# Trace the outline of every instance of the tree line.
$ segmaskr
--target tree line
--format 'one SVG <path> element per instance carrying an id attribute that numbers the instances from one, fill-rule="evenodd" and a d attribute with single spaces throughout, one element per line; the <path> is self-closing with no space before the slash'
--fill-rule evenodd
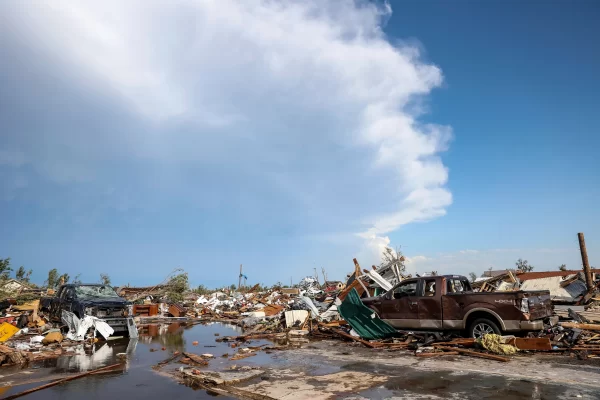
<path id="1" fill-rule="evenodd" d="M 0 259 L 0 281 L 5 281 L 11 278 L 11 272 L 14 272 L 14 279 L 34 286 L 36 285 L 31 284 L 30 279 L 33 272 L 33 269 L 26 270 L 24 266 L 21 265 L 15 272 L 11 265 L 11 259 L 9 256 L 8 258 Z M 56 267 L 48 271 L 48 274 L 43 286 L 51 289 L 55 289 L 61 284 L 72 283 L 77 284 L 81 284 L 80 275 L 82 274 L 77 274 L 72 280 L 68 273 L 61 274 Z M 104 273 L 100 273 L 100 283 L 107 285 L 111 285 L 111 280 L 108 274 Z"/>

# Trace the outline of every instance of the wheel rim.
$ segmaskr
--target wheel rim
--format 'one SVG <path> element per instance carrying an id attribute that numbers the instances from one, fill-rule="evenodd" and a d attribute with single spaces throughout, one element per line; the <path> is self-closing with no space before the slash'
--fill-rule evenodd
<path id="1" fill-rule="evenodd" d="M 489 324 L 485 323 L 479 323 L 474 327 L 473 332 L 473 337 L 477 339 L 481 338 L 486 334 L 493 334 L 495 333 L 493 328 Z"/>

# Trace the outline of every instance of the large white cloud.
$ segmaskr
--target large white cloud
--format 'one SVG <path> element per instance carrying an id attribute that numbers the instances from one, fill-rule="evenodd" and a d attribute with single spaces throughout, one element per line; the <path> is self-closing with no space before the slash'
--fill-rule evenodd
<path id="1" fill-rule="evenodd" d="M 79 95 L 103 99 L 108 115 L 125 116 L 137 129 L 122 129 L 106 117 L 91 129 L 73 131 L 73 125 L 43 133 L 29 128 L 24 141 L 12 140 L 1 159 L 15 166 L 25 160 L 10 154 L 25 154 L 40 174 L 61 182 L 95 181 L 103 164 L 116 159 L 136 160 L 168 170 L 166 181 L 179 183 L 182 190 L 194 197 L 194 176 L 188 168 L 215 169 L 252 182 L 252 189 L 241 187 L 248 201 L 247 215 L 257 211 L 266 196 L 283 205 L 276 217 L 316 234 L 350 232 L 366 238 L 366 243 L 377 249 L 390 242 L 385 235 L 406 224 L 442 216 L 453 198 L 445 186 L 449 175 L 438 154 L 446 149 L 452 132 L 449 127 L 420 123 L 417 104 L 443 81 L 441 69 L 421 59 L 418 48 L 405 43 L 394 44 L 382 31 L 382 25 L 392 14 L 389 5 L 352 1 L 235 1 L 231 0 L 57 1 L 41 2 L 3 2 L 4 33 L 20 38 L 21 44 L 40 56 L 64 83 L 77 88 Z M 43 135 L 46 146 L 37 149 L 30 139 Z M 218 182 L 211 189 L 220 190 Z"/>

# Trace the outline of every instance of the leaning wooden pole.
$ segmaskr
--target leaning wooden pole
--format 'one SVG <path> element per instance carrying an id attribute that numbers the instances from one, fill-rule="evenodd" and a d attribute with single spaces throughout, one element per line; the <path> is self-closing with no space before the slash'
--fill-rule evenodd
<path id="1" fill-rule="evenodd" d="M 595 287 L 590 266 L 589 264 L 587 252 L 585 243 L 584 234 L 582 233 L 578 233 L 578 237 L 582 261 L 584 274 L 585 274 L 586 284 L 588 291 L 593 290 L 594 286 Z"/>

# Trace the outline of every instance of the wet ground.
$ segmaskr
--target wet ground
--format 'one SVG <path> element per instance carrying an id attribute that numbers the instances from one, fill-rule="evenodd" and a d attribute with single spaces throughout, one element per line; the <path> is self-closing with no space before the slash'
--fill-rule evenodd
<path id="1" fill-rule="evenodd" d="M 333 397 L 348 399 L 466 399 L 489 400 L 524 399 L 544 400 L 565 399 L 600 399 L 600 359 L 579 360 L 565 356 L 527 355 L 515 357 L 507 364 L 483 359 L 458 356 L 449 356 L 438 358 L 418 358 L 403 351 L 373 350 L 332 341 L 326 341 L 312 344 L 300 350 L 288 353 L 287 360 L 291 366 L 309 359 L 312 366 L 304 366 L 313 374 L 335 374 L 338 370 L 386 377 L 385 382 L 371 387 L 358 393 L 338 395 Z M 315 393 L 312 400 L 320 397 Z"/>
<path id="2" fill-rule="evenodd" d="M 224 371 L 233 365 L 259 367 L 266 371 L 262 377 L 237 385 L 245 390 L 279 399 L 466 399 L 600 399 L 600 361 L 548 356 L 519 356 L 507 363 L 459 356 L 449 356 L 432 359 L 421 359 L 402 351 L 373 350 L 339 341 L 324 341 L 305 344 L 299 349 L 280 351 L 258 352 L 256 356 L 234 361 L 222 355 L 232 356 L 237 352 L 226 343 L 216 342 L 217 337 L 241 335 L 241 330 L 234 326 L 215 323 L 194 326 L 180 324 L 143 326 L 139 341 L 119 340 L 99 344 L 90 349 L 82 349 L 79 355 L 62 357 L 24 370 L 9 368 L 0 369 L 0 397 L 5 397 L 68 375 L 117 363 L 120 353 L 126 353 L 126 367 L 120 371 L 90 376 L 28 395 L 27 399 L 106 399 L 112 396 L 152 399 L 179 398 L 206 399 L 215 397 L 202 390 L 194 390 L 179 383 L 171 374 L 182 364 L 169 364 L 159 370 L 151 368 L 177 351 L 185 351 L 197 354 L 209 353 L 215 356 L 206 367 L 198 368 L 205 371 Z M 254 340 L 247 346 L 274 345 L 268 340 Z"/>
<path id="3" fill-rule="evenodd" d="M 210 361 L 210 368 L 218 370 L 232 364 L 251 366 L 269 364 L 274 362 L 270 355 L 261 352 L 256 356 L 234 362 L 222 357 L 226 353 L 233 355 L 235 351 L 225 343 L 216 342 L 217 336 L 236 336 L 242 333 L 240 329 L 234 326 L 217 323 L 204 325 L 187 326 L 180 324 L 144 326 L 138 340 L 124 340 L 110 341 L 97 345 L 80 355 L 60 357 L 56 360 L 50 360 L 27 369 L 6 368 L 0 369 L 0 398 L 14 394 L 71 374 L 114 364 L 120 362 L 116 354 L 127 353 L 125 369 L 119 372 L 90 376 L 30 394 L 23 398 L 48 400 L 55 399 L 106 399 L 112 396 L 152 399 L 179 398 L 193 398 L 202 399 L 215 398 L 202 391 L 195 391 L 179 384 L 171 378 L 153 370 L 152 366 L 166 359 L 175 351 L 188 351 L 196 354 L 211 353 L 217 357 Z M 266 341 L 253 341 L 252 345 L 273 344 Z M 191 345 L 195 341 L 200 343 L 196 346 Z"/>

